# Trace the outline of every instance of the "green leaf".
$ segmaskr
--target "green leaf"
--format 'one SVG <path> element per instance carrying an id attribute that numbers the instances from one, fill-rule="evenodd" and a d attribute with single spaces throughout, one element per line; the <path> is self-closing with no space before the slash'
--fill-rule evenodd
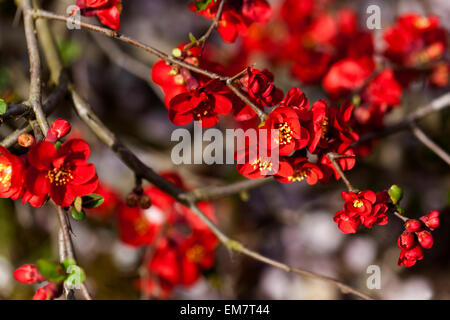
<path id="1" fill-rule="evenodd" d="M 213 0 L 199 0 L 194 3 L 197 11 L 200 11 L 205 10 L 212 1 Z"/>
<path id="2" fill-rule="evenodd" d="M 104 199 L 101 195 L 95 194 L 89 194 L 91 195 L 83 196 L 82 199 L 82 207 L 85 208 L 89 209 L 94 208 L 99 206 L 104 203 Z"/>
<path id="3" fill-rule="evenodd" d="M 71 212 L 72 213 L 72 217 L 76 220 L 80 221 L 84 219 L 86 215 L 84 211 L 82 209 L 79 213 L 73 206 Z"/>
<path id="4" fill-rule="evenodd" d="M 65 269 L 63 265 L 59 263 L 43 259 L 41 259 L 37 261 L 37 267 L 39 271 L 39 273 L 50 281 L 53 282 L 60 282 L 66 279 Z"/>
<path id="5" fill-rule="evenodd" d="M 7 104 L 4 100 L 0 98 L 0 115 L 5 113 L 7 109 Z"/>
<path id="6" fill-rule="evenodd" d="M 189 38 L 191 42 L 197 42 L 197 40 L 193 34 L 191 33 L 189 33 Z"/>
<path id="7" fill-rule="evenodd" d="M 55 145 L 55 149 L 58 150 L 59 150 L 62 144 L 60 141 L 56 141 Z"/>
<path id="8" fill-rule="evenodd" d="M 73 259 L 68 258 L 62 261 L 62 265 L 63 265 L 65 270 L 66 270 L 72 265 L 76 265 L 76 261 Z"/>
<path id="9" fill-rule="evenodd" d="M 80 285 L 84 282 L 86 278 L 84 270 L 80 267 L 75 264 L 71 264 L 67 269 L 67 273 L 69 274 L 66 279 L 65 281 L 66 287 L 71 288 L 75 288 L 73 289 L 79 288 Z"/>
<path id="10" fill-rule="evenodd" d="M 388 191 L 390 197 L 392 201 L 395 205 L 399 203 L 403 196 L 403 189 L 396 185 L 392 185 Z"/>

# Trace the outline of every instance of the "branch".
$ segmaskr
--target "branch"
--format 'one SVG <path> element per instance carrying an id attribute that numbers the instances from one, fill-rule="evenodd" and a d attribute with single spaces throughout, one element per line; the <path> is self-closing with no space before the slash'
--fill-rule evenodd
<path id="1" fill-rule="evenodd" d="M 442 110 L 450 106 L 450 92 L 445 94 L 444 94 L 425 105 L 420 107 L 411 113 L 410 113 L 402 120 L 394 124 L 387 126 L 383 129 L 379 131 L 370 133 L 364 135 L 356 142 L 351 146 L 355 146 L 373 139 L 380 138 L 390 135 L 409 128 L 411 124 L 418 121 L 427 116 L 431 114 Z"/>
<path id="2" fill-rule="evenodd" d="M 61 207 L 57 205 L 57 211 L 60 227 L 60 239 L 63 243 L 64 248 L 63 253 L 61 253 L 62 245 L 60 245 L 60 257 L 65 257 L 70 259 L 75 260 L 75 256 L 74 252 L 73 245 L 70 233 L 71 231 L 68 223 L 66 214 L 65 210 Z M 92 300 L 92 298 L 83 282 L 80 286 L 80 290 L 85 300 Z M 70 293 L 68 293 L 67 296 L 70 297 Z"/>
<path id="3" fill-rule="evenodd" d="M 210 229 L 227 248 L 241 253 L 257 260 L 289 272 L 293 272 L 299 274 L 323 280 L 336 286 L 344 293 L 351 293 L 363 299 L 372 299 L 372 298 L 334 279 L 330 278 L 305 270 L 291 267 L 284 264 L 263 256 L 247 248 L 239 242 L 230 238 L 219 229 L 197 206 L 193 200 L 189 200 L 182 196 L 186 192 L 159 175 L 151 168 L 146 165 L 124 145 L 118 140 L 115 136 L 101 121 L 93 111 L 90 106 L 76 91 L 72 84 L 68 86 L 72 97 L 75 109 L 80 117 L 97 136 L 102 141 L 117 154 L 118 157 L 138 176 L 145 179 L 164 192 L 192 210 Z M 167 61 L 174 61 L 180 65 L 183 66 L 178 60 L 167 56 L 154 49 L 150 49 L 149 52 L 155 52 Z M 91 26 L 95 29 L 100 29 L 114 36 L 114 38 L 123 39 L 123 37 L 112 31 L 107 29 Z M 44 15 L 50 17 L 54 15 L 38 10 L 35 12 L 37 17 Z M 53 46 L 53 43 L 47 43 L 43 49 L 46 50 L 53 50 L 55 49 L 47 46 Z M 50 72 L 60 74 L 61 70 L 54 69 Z M 66 20 L 66 18 L 61 16 L 57 16 L 56 20 Z M 131 44 L 137 42 L 125 37 Z M 188 65 L 190 70 L 194 66 Z M 221 80 L 227 80 L 227 78 L 221 78 Z"/>
<path id="4" fill-rule="evenodd" d="M 219 6 L 216 16 L 208 29 L 203 36 L 202 36 L 196 41 L 194 41 L 187 45 L 186 48 L 187 49 L 191 48 L 195 46 L 199 46 L 201 43 L 201 52 L 203 52 L 204 47 L 208 38 L 209 38 L 213 31 L 213 30 L 219 26 L 219 21 L 220 21 L 226 0 L 222 0 Z"/>
<path id="5" fill-rule="evenodd" d="M 228 88 L 233 92 L 244 102 L 252 108 L 262 121 L 266 120 L 267 115 L 259 108 L 242 92 L 237 88 L 233 84 L 230 80 L 235 77 L 228 77 L 222 76 L 195 66 L 168 55 L 159 50 L 127 36 L 118 33 L 118 32 L 105 28 L 83 22 L 77 21 L 69 17 L 42 10 L 36 9 L 32 12 L 35 18 L 42 18 L 66 22 L 70 22 L 83 28 L 100 33 L 104 35 L 124 42 L 144 50 L 156 56 L 170 64 L 175 65 L 206 76 L 212 79 L 219 79 L 225 82 Z"/>
<path id="6" fill-rule="evenodd" d="M 411 131 L 417 139 L 421 142 L 433 152 L 449 165 L 450 165 L 450 155 L 438 145 L 434 142 L 418 127 L 416 123 L 413 122 L 410 126 L 411 127 Z"/>
<path id="7" fill-rule="evenodd" d="M 31 4 L 30 0 L 22 0 L 19 4 L 24 12 L 24 26 L 30 65 L 30 86 L 29 101 L 43 134 L 45 136 L 49 127 L 46 117 L 42 109 L 41 100 L 41 66 L 38 45 L 34 28 L 34 23 Z"/>
<path id="8" fill-rule="evenodd" d="M 336 170 L 337 171 L 350 192 L 354 192 L 356 193 L 359 191 L 355 188 L 354 188 L 344 173 L 339 164 L 336 160 L 342 158 L 348 157 L 352 157 L 354 156 L 343 155 L 331 152 L 327 153 L 327 155 L 328 159 L 329 158 Z"/>

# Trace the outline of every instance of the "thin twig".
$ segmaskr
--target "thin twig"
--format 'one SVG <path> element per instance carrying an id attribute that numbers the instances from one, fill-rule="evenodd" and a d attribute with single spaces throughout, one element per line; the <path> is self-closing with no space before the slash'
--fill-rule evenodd
<path id="1" fill-rule="evenodd" d="M 438 156 L 449 165 L 450 165 L 450 155 L 438 145 L 433 141 L 418 127 L 416 123 L 413 122 L 411 125 L 411 131 L 417 139 Z"/>
<path id="2" fill-rule="evenodd" d="M 337 172 L 338 172 L 340 176 L 350 192 L 358 192 L 358 190 L 352 186 L 352 185 L 344 173 L 338 162 L 336 160 L 347 156 L 345 155 L 337 154 L 332 152 L 328 152 L 330 153 L 327 153 L 327 157 L 329 158 Z M 348 156 L 351 157 L 353 156 Z"/>
<path id="3" fill-rule="evenodd" d="M 45 137 L 49 127 L 46 117 L 42 109 L 41 100 L 41 66 L 38 45 L 34 28 L 34 23 L 31 4 L 30 0 L 22 0 L 20 3 L 24 13 L 24 26 L 30 65 L 30 86 L 29 101 L 40 127 Z"/>
<path id="4" fill-rule="evenodd" d="M 263 122 L 268 116 L 259 108 L 241 91 L 236 87 L 229 80 L 234 77 L 225 77 L 198 67 L 168 55 L 159 50 L 127 36 L 120 34 L 117 32 L 112 30 L 87 23 L 73 20 L 69 17 L 42 10 L 36 9 L 32 12 L 35 18 L 40 18 L 49 19 L 66 22 L 68 21 L 83 28 L 100 33 L 104 35 L 124 42 L 144 50 L 158 57 L 172 65 L 176 65 L 189 70 L 206 76 L 212 79 L 219 79 L 225 82 L 228 88 L 233 92 L 244 102 L 253 109 L 253 110 Z"/>

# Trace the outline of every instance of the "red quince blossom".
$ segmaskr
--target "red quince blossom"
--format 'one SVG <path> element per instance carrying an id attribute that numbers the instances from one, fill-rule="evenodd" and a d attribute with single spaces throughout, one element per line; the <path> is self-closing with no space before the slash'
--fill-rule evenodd
<path id="1" fill-rule="evenodd" d="M 427 249 L 431 249 L 434 243 L 434 239 L 430 231 L 424 229 L 428 228 L 432 231 L 439 226 L 439 211 L 433 210 L 426 215 L 419 218 L 419 220 L 415 219 L 408 219 L 405 224 L 405 230 L 398 239 L 398 246 L 401 250 L 398 265 L 402 265 L 406 267 L 410 267 L 414 265 L 417 260 L 422 260 L 424 254 L 422 248 Z"/>
<path id="2" fill-rule="evenodd" d="M 381 108 L 385 108 L 399 105 L 401 101 L 402 89 L 400 85 L 396 80 L 393 71 L 390 69 L 385 69 L 381 72 L 368 84 L 363 93 L 363 99 L 369 104 L 374 105 Z"/>
<path id="3" fill-rule="evenodd" d="M 203 128 L 208 128 L 217 124 L 219 120 L 218 115 L 227 114 L 232 110 L 232 101 L 226 96 L 229 92 L 225 85 L 218 79 L 210 81 L 203 86 L 200 86 L 192 91 L 178 94 L 171 99 L 169 105 L 169 117 L 172 122 L 177 125 L 185 125 L 189 123 L 193 120 L 200 121 Z"/>
<path id="4" fill-rule="evenodd" d="M 65 142 L 58 151 L 53 144 L 46 141 L 42 141 L 35 144 L 30 150 L 27 157 L 29 164 L 26 174 L 25 181 L 26 188 L 30 192 L 32 196 L 47 196 L 48 193 L 51 199 L 58 205 L 64 207 L 69 207 L 77 196 L 84 196 L 93 193 L 96 189 L 98 185 L 98 179 L 94 165 L 87 162 L 90 152 L 89 146 L 83 139 L 72 139 Z"/>
<path id="5" fill-rule="evenodd" d="M 23 179 L 25 174 L 24 169 L 24 161 L 20 158 L 10 153 L 7 149 L 0 145 L 0 198 L 11 198 L 12 200 L 16 200 L 22 196 L 23 192 Z"/>
<path id="6" fill-rule="evenodd" d="M 25 284 L 32 284 L 39 283 L 45 281 L 45 279 L 39 272 L 36 266 L 32 264 L 26 264 L 16 269 L 13 274 L 14 278 L 18 281 Z"/>
<path id="7" fill-rule="evenodd" d="M 76 4 L 81 10 L 81 14 L 89 17 L 92 16 L 97 16 L 101 23 L 107 26 L 112 29 L 116 30 L 120 30 L 120 16 L 122 9 L 122 0 L 77 0 Z"/>
<path id="8" fill-rule="evenodd" d="M 309 133 L 307 129 L 300 124 L 299 116 L 294 108 L 280 106 L 274 109 L 269 115 L 265 122 L 265 125 L 261 128 L 269 130 L 278 130 L 279 136 L 276 140 L 276 142 L 279 146 L 279 155 L 290 155 L 294 150 L 301 149 L 307 146 L 309 142 Z"/>
<path id="9" fill-rule="evenodd" d="M 274 177 L 281 182 L 286 183 L 290 183 L 292 182 L 305 180 L 309 185 L 313 185 L 323 178 L 323 173 L 320 168 L 316 164 L 309 162 L 307 157 L 303 157 L 299 156 L 294 158 L 288 158 L 288 163 L 292 166 L 293 170 L 293 174 L 287 177 L 279 176 Z"/>
<path id="10" fill-rule="evenodd" d="M 337 62 L 331 66 L 328 72 L 323 79 L 322 84 L 323 87 L 331 97 L 335 98 L 343 97 L 352 91 L 362 86 L 366 80 L 372 73 L 374 69 L 374 64 L 372 60 L 367 58 L 359 59 L 352 59 L 348 58 Z"/>
<path id="11" fill-rule="evenodd" d="M 35 139 L 34 138 L 31 134 L 25 133 L 24 133 L 20 135 L 19 136 L 17 140 L 19 145 L 23 147 L 27 148 L 31 146 L 35 143 Z"/>
<path id="12" fill-rule="evenodd" d="M 397 21 L 391 26 L 386 29 L 383 35 L 386 45 L 385 56 L 394 62 L 407 67 L 413 67 L 436 59 L 442 56 L 446 49 L 447 44 L 446 39 L 446 30 L 439 26 L 439 17 L 431 15 L 427 17 L 414 13 L 409 13 L 398 17 Z"/>
<path id="13" fill-rule="evenodd" d="M 344 210 L 339 211 L 335 214 L 334 221 L 337 223 L 340 230 L 345 233 L 355 233 L 361 224 L 370 229 L 374 224 L 383 225 L 387 224 L 388 220 L 386 213 L 388 209 L 387 203 L 389 198 L 387 191 L 383 191 L 376 193 L 370 190 L 366 190 L 357 193 L 353 192 L 342 192 L 341 195 L 345 201 Z"/>
<path id="14" fill-rule="evenodd" d="M 434 211 L 430 211 L 427 215 L 421 217 L 420 219 L 429 229 L 433 231 L 434 229 L 438 228 L 440 224 L 439 217 L 439 211 L 435 210 L 432 210 Z"/>
<path id="15" fill-rule="evenodd" d="M 239 34 L 244 34 L 252 23 L 265 23 L 270 19 L 272 12 L 270 6 L 266 0 L 235 0 L 233 1 L 227 1 L 224 6 L 217 30 L 224 41 L 230 43 L 235 41 Z M 209 19 L 215 19 L 216 15 L 217 15 L 221 0 L 217 1 L 211 1 L 204 10 L 197 11 L 195 4 L 196 1 L 192 2 L 189 7 L 191 10 Z"/>
<path id="16" fill-rule="evenodd" d="M 61 139 L 65 136 L 70 133 L 71 129 L 71 125 L 70 124 L 67 120 L 62 119 L 58 119 L 53 122 L 48 131 L 45 140 L 51 142 L 56 142 L 56 141 Z"/>
<path id="17" fill-rule="evenodd" d="M 419 246 L 421 245 L 416 244 L 415 246 L 410 249 L 406 250 L 401 250 L 400 255 L 398 262 L 398 265 L 402 265 L 406 267 L 410 267 L 414 265 L 415 265 L 416 261 L 421 260 L 423 259 L 424 255 L 423 249 Z"/>

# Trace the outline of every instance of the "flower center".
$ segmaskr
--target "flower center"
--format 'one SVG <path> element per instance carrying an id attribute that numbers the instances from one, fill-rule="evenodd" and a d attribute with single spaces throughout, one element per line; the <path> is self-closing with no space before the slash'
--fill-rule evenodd
<path id="1" fill-rule="evenodd" d="M 290 143 L 292 139 L 292 134 L 293 132 L 287 122 L 283 122 L 285 123 L 279 124 L 278 128 L 279 132 L 279 139 L 280 139 L 279 143 L 284 145 Z"/>
<path id="2" fill-rule="evenodd" d="M 262 161 L 261 160 L 259 157 L 258 159 L 252 162 L 251 164 L 255 170 L 258 169 L 261 171 L 271 171 L 272 169 L 272 163 L 270 160 L 266 160 Z"/>
<path id="3" fill-rule="evenodd" d="M 194 115 L 195 120 L 201 120 L 203 116 L 204 117 L 207 116 L 213 109 L 213 107 L 209 101 L 203 101 L 196 109 Z"/>
<path id="4" fill-rule="evenodd" d="M 292 182 L 297 181 L 301 181 L 305 179 L 309 174 L 309 169 L 297 169 L 293 172 L 295 173 L 287 179 Z"/>
<path id="5" fill-rule="evenodd" d="M 11 186 L 12 168 L 12 167 L 13 166 L 2 163 L 0 163 L 0 184 L 2 184 L 5 188 L 9 188 Z"/>
<path id="6" fill-rule="evenodd" d="M 55 168 L 51 170 L 48 171 L 47 176 L 47 178 L 51 181 L 49 182 L 53 184 L 56 186 L 63 186 L 67 184 L 71 181 L 73 180 L 72 170 L 67 168 L 61 167 L 59 168 Z"/>
<path id="7" fill-rule="evenodd" d="M 203 246 L 198 244 L 196 244 L 189 249 L 187 250 L 186 255 L 188 259 L 195 263 L 201 263 L 205 255 L 205 250 Z"/>
<path id="8" fill-rule="evenodd" d="M 328 130 L 328 117 L 325 117 L 320 126 L 322 131 L 322 133 L 321 137 L 324 138 L 325 138 L 326 135 Z"/>
<path id="9" fill-rule="evenodd" d="M 364 205 L 362 201 L 358 199 L 355 199 L 353 202 L 353 207 L 358 208 L 364 207 L 362 206 Z"/>
<path id="10" fill-rule="evenodd" d="M 420 17 L 415 20 L 415 23 L 414 23 L 417 28 L 420 29 L 428 28 L 431 24 L 430 20 L 426 17 Z"/>

